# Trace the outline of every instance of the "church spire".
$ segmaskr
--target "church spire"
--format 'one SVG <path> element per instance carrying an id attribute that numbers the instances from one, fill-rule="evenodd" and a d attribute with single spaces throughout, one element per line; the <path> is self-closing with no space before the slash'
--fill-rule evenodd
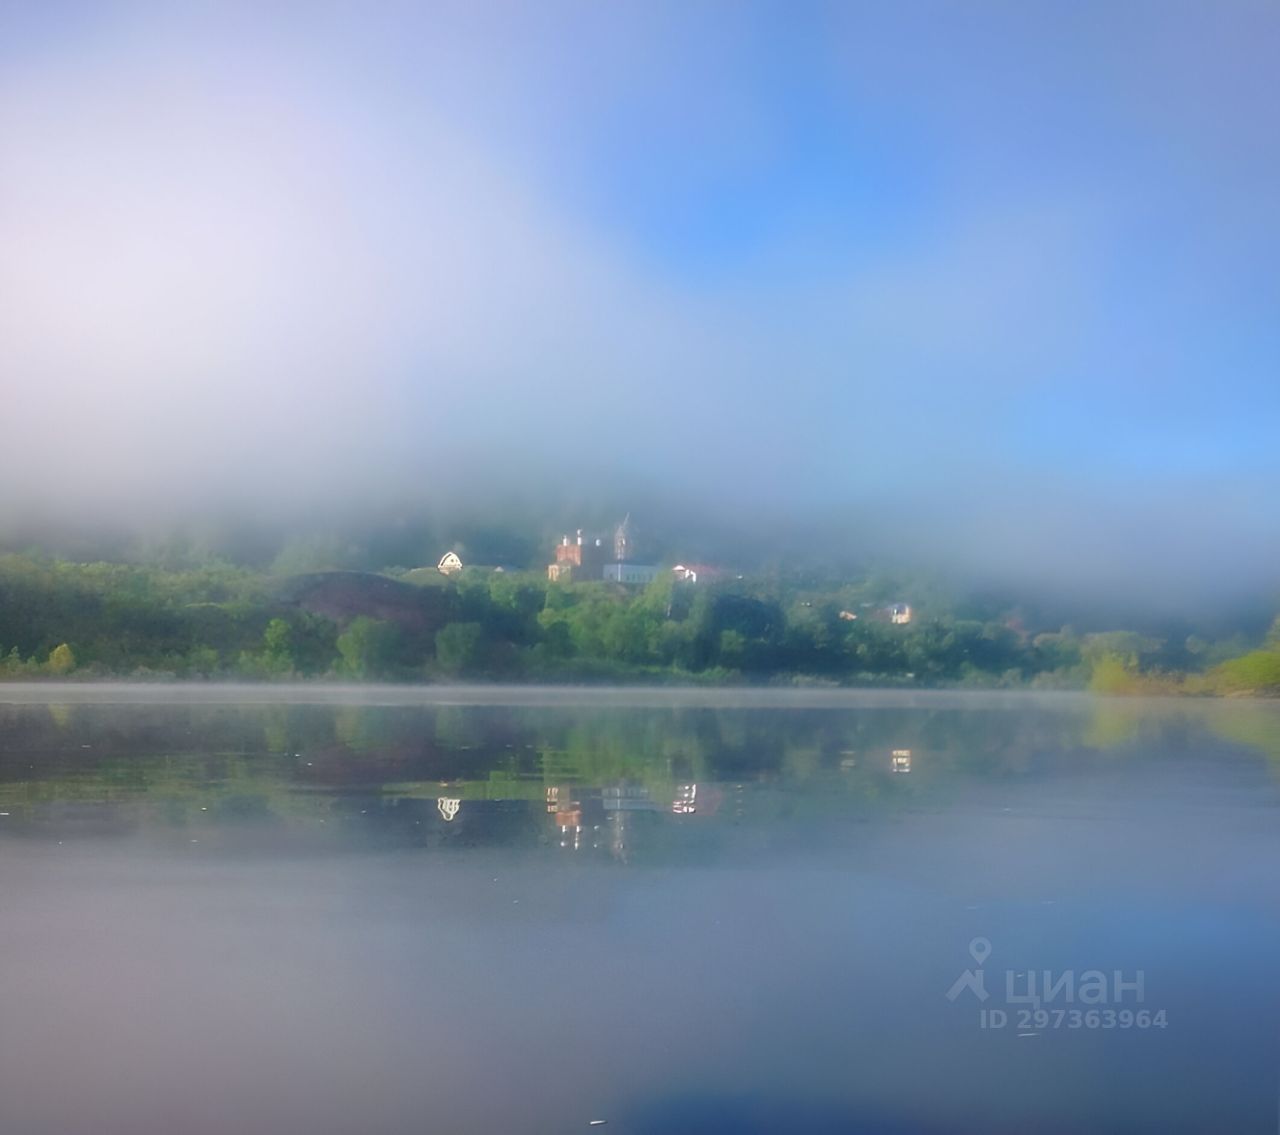
<path id="1" fill-rule="evenodd" d="M 616 528 L 614 534 L 614 557 L 616 561 L 621 562 L 626 561 L 630 557 L 633 547 L 634 539 L 629 511 L 623 520 Z"/>

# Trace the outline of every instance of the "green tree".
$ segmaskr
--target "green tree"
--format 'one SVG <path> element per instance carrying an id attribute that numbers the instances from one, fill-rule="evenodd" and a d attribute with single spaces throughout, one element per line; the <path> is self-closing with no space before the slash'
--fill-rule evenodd
<path id="1" fill-rule="evenodd" d="M 645 587 L 636 601 L 638 606 L 647 612 L 662 618 L 670 617 L 674 605 L 675 577 L 671 571 L 663 569 Z"/>
<path id="2" fill-rule="evenodd" d="M 14 646 L 0 661 L 0 676 L 9 677 L 16 677 L 24 672 L 24 664 L 17 646 Z"/>
<path id="3" fill-rule="evenodd" d="M 282 618 L 273 618 L 267 625 L 263 637 L 263 664 L 268 672 L 276 674 L 288 674 L 295 669 L 293 653 L 293 631 L 289 624 Z"/>
<path id="4" fill-rule="evenodd" d="M 67 643 L 61 643 L 49 655 L 47 666 L 49 673 L 60 676 L 70 673 L 76 667 L 76 661 L 73 651 Z"/>
<path id="5" fill-rule="evenodd" d="M 207 645 L 202 645 L 192 648 L 187 657 L 187 673 L 202 677 L 210 677 L 218 670 L 220 663 L 220 658 L 217 650 Z"/>
<path id="6" fill-rule="evenodd" d="M 398 660 L 399 633 L 396 627 L 388 622 L 361 616 L 352 620 L 344 632 L 337 637 L 336 644 L 341 659 L 340 670 L 348 676 L 358 678 L 387 676 L 395 667 Z"/>
<path id="7" fill-rule="evenodd" d="M 538 614 L 537 621 L 541 641 L 539 649 L 548 658 L 562 659 L 570 657 L 573 652 L 573 644 L 569 622 L 562 612 L 548 607 Z"/>
<path id="8" fill-rule="evenodd" d="M 719 664 L 731 668 L 738 668 L 742 666 L 746 655 L 747 645 L 747 640 L 741 632 L 731 629 L 726 629 L 720 633 L 717 652 Z"/>
<path id="9" fill-rule="evenodd" d="M 444 672 L 454 675 L 477 671 L 482 667 L 484 659 L 484 629 L 479 623 L 473 622 L 448 623 L 435 636 L 437 666 Z"/>
<path id="10" fill-rule="evenodd" d="M 1089 690 L 1100 693 L 1123 693 L 1132 691 L 1135 686 L 1136 662 L 1132 656 L 1113 652 L 1091 655 L 1091 674 L 1089 682 Z"/>
<path id="11" fill-rule="evenodd" d="M 636 603 L 614 609 L 602 624 L 600 632 L 600 643 L 606 655 L 610 660 L 638 663 L 646 659 L 649 639 L 650 621 Z"/>
<path id="12" fill-rule="evenodd" d="M 1120 658 L 1127 669 L 1136 670 L 1140 665 L 1144 656 L 1148 656 L 1158 651 L 1163 644 L 1161 640 L 1133 632 L 1121 631 L 1088 634 L 1083 641 L 1082 652 L 1084 658 L 1092 664 L 1109 656 Z"/>

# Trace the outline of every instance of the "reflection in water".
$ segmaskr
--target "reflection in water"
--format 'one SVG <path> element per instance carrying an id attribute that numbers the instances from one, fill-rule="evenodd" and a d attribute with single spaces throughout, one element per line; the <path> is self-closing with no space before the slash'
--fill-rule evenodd
<path id="1" fill-rule="evenodd" d="M 612 1131 L 918 1131 L 1273 1131 L 1280 910 L 1273 880 L 1280 869 L 1280 706 L 1254 703 L 1155 703 L 983 695 L 800 697 L 622 695 L 457 697 L 449 706 L 397 695 L 297 702 L 129 693 L 116 702 L 85 696 L 0 704 L 0 1132 L 18 1133 L 280 1132 L 565 1131 L 604 1114 Z M 975 939 L 991 942 L 990 971 L 1144 970 L 1153 1006 L 1169 1011 L 1167 1031 L 982 1033 L 964 999 L 947 1000 Z"/>
<path id="2" fill-rule="evenodd" d="M 362 840 L 377 826 L 385 842 L 432 842 L 431 821 L 454 824 L 468 803 L 473 838 L 501 842 L 525 835 L 563 842 L 621 813 L 666 813 L 671 823 L 646 822 L 633 838 L 660 845 L 685 819 L 714 817 L 727 794 L 756 821 L 808 812 L 817 819 L 838 801 L 843 816 L 941 804 L 972 780 L 1037 777 L 1064 767 L 1078 774 L 1129 751 L 1168 756 L 1230 741 L 1280 764 L 1279 707 L 1264 704 L 1176 703 L 1157 712 L 1143 703 L 1065 698 L 1011 708 L 899 707 L 789 712 L 743 708 L 574 709 L 498 706 L 245 705 L 0 705 L 0 808 L 7 832 L 117 833 L 276 824 L 286 830 Z M 550 829 L 513 821 L 541 811 L 551 818 Z M 436 817 L 428 817 L 420 803 L 434 800 Z"/>

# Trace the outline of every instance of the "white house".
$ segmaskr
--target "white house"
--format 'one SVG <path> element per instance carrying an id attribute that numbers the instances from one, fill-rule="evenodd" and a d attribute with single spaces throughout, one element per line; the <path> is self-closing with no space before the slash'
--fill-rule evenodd
<path id="1" fill-rule="evenodd" d="M 675 579 L 680 582 L 696 583 L 700 581 L 709 582 L 719 579 L 724 575 L 723 570 L 709 565 L 693 563 L 689 564 L 677 564 L 672 569 Z"/>

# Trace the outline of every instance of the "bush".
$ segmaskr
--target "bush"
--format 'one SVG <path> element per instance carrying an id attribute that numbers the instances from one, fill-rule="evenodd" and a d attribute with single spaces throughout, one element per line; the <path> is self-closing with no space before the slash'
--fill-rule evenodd
<path id="1" fill-rule="evenodd" d="M 1258 650 L 1221 664 L 1210 674 L 1216 687 L 1226 693 L 1265 693 L 1280 694 L 1280 650 Z"/>

